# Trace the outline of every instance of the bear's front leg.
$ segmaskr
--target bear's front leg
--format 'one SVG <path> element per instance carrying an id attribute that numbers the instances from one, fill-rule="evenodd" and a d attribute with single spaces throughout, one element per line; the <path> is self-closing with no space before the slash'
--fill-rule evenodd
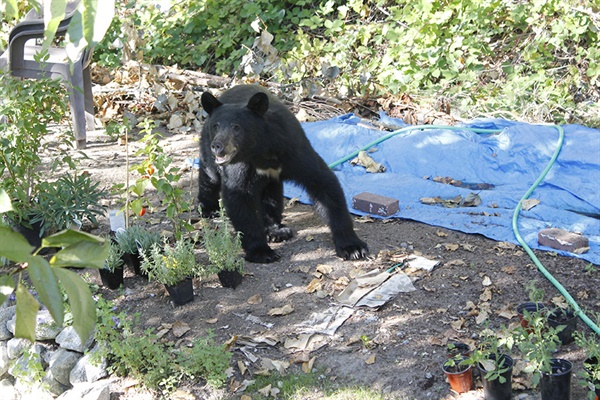
<path id="1" fill-rule="evenodd" d="M 226 185 L 223 189 L 222 196 L 226 212 L 235 230 L 241 233 L 241 240 L 242 246 L 245 252 L 245 260 L 257 263 L 269 263 L 277 261 L 280 257 L 277 253 L 268 246 L 261 206 L 261 199 L 253 187 L 239 187 Z"/>
<path id="2" fill-rule="evenodd" d="M 203 167 L 199 172 L 199 189 L 198 198 L 199 204 L 198 206 L 201 212 L 202 218 L 212 218 L 219 210 L 220 182 L 220 178 L 218 174 Z"/>
<path id="3" fill-rule="evenodd" d="M 293 230 L 281 223 L 284 206 L 283 205 L 283 183 L 278 179 L 270 179 L 264 189 L 262 202 L 264 217 L 265 215 L 266 235 L 269 242 L 281 242 L 289 239 L 293 237 Z"/>

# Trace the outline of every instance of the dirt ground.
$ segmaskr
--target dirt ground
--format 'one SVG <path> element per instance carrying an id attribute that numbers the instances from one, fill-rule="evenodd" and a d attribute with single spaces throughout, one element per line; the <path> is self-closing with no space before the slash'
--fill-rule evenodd
<path id="1" fill-rule="evenodd" d="M 525 285 L 532 280 L 545 291 L 547 302 L 557 301 L 558 292 L 537 270 L 527 255 L 519 247 L 408 220 L 370 221 L 355 219 L 355 227 L 360 237 L 368 243 L 372 257 L 363 261 L 343 261 L 336 257 L 329 231 L 308 205 L 294 204 L 285 209 L 285 222 L 297 233 L 293 239 L 273 246 L 282 256 L 278 262 L 266 265 L 247 263 L 244 282 L 236 289 L 222 288 L 217 277 L 195 282 L 195 300 L 185 305 L 174 306 L 162 286 L 126 270 L 123 291 L 100 290 L 103 296 L 114 300 L 120 309 L 139 314 L 144 327 L 154 327 L 157 331 L 176 323 L 186 323 L 190 329 L 179 339 L 169 329 L 163 338 L 179 345 L 212 329 L 218 341 L 224 342 L 238 336 L 231 363 L 234 372 L 227 389 L 210 390 L 201 383 L 183 385 L 176 398 L 197 399 L 238 398 L 247 393 L 234 389 L 267 366 L 267 359 L 287 372 L 301 373 L 302 362 L 314 358 L 314 369 L 339 386 L 363 385 L 381 391 L 388 399 L 483 399 L 481 387 L 461 396 L 451 392 L 441 368 L 446 358 L 445 343 L 456 340 L 474 344 L 479 332 L 488 324 L 493 329 L 516 322 L 515 306 L 528 299 Z M 338 306 L 336 297 L 354 277 L 377 268 L 387 270 L 406 255 L 420 255 L 438 263 L 430 273 L 403 266 L 397 269 L 409 276 L 416 290 L 397 294 L 378 309 L 362 308 L 350 309 L 351 315 L 331 334 L 314 334 L 307 346 L 291 347 L 290 340 L 299 338 L 311 316 L 322 315 Z M 588 262 L 541 252 L 536 252 L 542 263 L 566 288 L 584 309 L 600 310 L 600 296 L 597 290 L 598 272 L 588 267 Z M 126 182 L 125 148 L 98 132 L 90 135 L 81 166 L 107 187 Z M 165 151 L 174 156 L 174 165 L 184 166 L 184 159 L 197 157 L 197 136 L 191 133 L 171 136 L 163 141 Z M 153 397 L 126 379 L 114 379 L 111 399 L 144 399 Z M 522 374 L 515 378 L 515 399 L 539 399 L 539 390 L 529 390 L 526 377 Z M 573 362 L 575 371 L 580 371 L 584 355 L 574 344 L 562 346 L 557 355 Z M 162 222 L 160 210 L 156 208 L 135 222 L 156 226 Z M 194 196 L 197 189 L 195 170 L 184 172 L 183 184 Z M 573 399 L 585 399 L 585 393 L 574 378 L 572 386 Z M 294 310 L 288 314 L 272 317 L 269 311 L 289 305 Z M 104 218 L 92 233 L 105 234 L 109 229 L 108 221 Z M 109 208 L 118 208 L 115 195 L 105 202 Z M 142 145 L 131 140 L 130 154 Z M 100 285 L 99 273 L 91 271 L 92 279 Z M 239 361 L 247 368 L 242 376 Z M 580 320 L 577 328 L 588 330 Z"/>

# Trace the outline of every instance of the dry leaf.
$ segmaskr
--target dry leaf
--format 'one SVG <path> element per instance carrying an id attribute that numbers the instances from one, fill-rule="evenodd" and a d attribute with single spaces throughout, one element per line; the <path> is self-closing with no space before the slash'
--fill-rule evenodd
<path id="1" fill-rule="evenodd" d="M 511 307 L 507 307 L 509 308 L 506 308 L 497 312 L 497 315 L 504 318 L 509 319 L 511 319 L 517 315 L 516 311 Z"/>
<path id="2" fill-rule="evenodd" d="M 454 330 L 459 331 L 463 326 L 465 321 L 462 317 L 461 319 L 454 321 L 450 323 L 451 326 Z"/>
<path id="3" fill-rule="evenodd" d="M 465 261 L 461 259 L 455 259 L 450 261 L 449 261 L 445 263 L 445 265 L 450 266 L 462 266 L 466 265 Z"/>
<path id="4" fill-rule="evenodd" d="M 173 325 L 173 333 L 176 338 L 180 338 L 181 337 L 192 328 L 186 323 L 181 321 L 176 321 Z"/>
<path id="5" fill-rule="evenodd" d="M 316 268 L 316 271 L 321 273 L 325 275 L 329 274 L 333 271 L 333 267 L 328 265 L 323 264 L 319 264 Z"/>
<path id="6" fill-rule="evenodd" d="M 237 364 L 241 375 L 243 376 L 247 370 L 247 368 L 243 362 L 244 361 L 238 360 Z"/>
<path id="7" fill-rule="evenodd" d="M 262 302 L 262 298 L 260 294 L 255 294 L 257 295 L 254 295 L 249 298 L 248 297 L 247 303 L 252 305 L 261 304 Z"/>
<path id="8" fill-rule="evenodd" d="M 488 319 L 488 314 L 486 311 L 482 310 L 476 318 L 475 321 L 478 325 L 482 323 Z"/>
<path id="9" fill-rule="evenodd" d="M 216 324 L 218 322 L 218 318 L 211 318 L 213 319 L 209 319 L 205 320 L 206 323 L 211 324 Z"/>
<path id="10" fill-rule="evenodd" d="M 491 280 L 488 276 L 484 276 L 482 283 L 483 286 L 486 287 L 492 285 L 492 281 Z"/>
<path id="11" fill-rule="evenodd" d="M 321 279 L 315 278 L 307 285 L 306 292 L 309 293 L 313 293 L 317 291 L 322 289 L 322 283 Z"/>
<path id="12" fill-rule="evenodd" d="M 446 237 L 449 235 L 446 232 L 439 230 L 437 232 L 436 230 L 436 235 L 440 237 Z"/>
<path id="13" fill-rule="evenodd" d="M 525 211 L 527 211 L 540 204 L 540 200 L 538 199 L 527 199 L 522 201 L 522 209 Z"/>
<path id="14" fill-rule="evenodd" d="M 272 385 L 270 384 L 263 388 L 258 390 L 259 393 L 266 397 L 268 397 L 271 393 Z"/>
<path id="15" fill-rule="evenodd" d="M 488 287 L 489 288 L 485 288 L 479 298 L 480 298 L 481 301 L 490 301 L 492 298 L 492 290 Z"/>
<path id="16" fill-rule="evenodd" d="M 473 245 L 469 244 L 461 244 L 461 247 L 465 250 L 470 252 L 474 252 L 477 247 Z"/>
<path id="17" fill-rule="evenodd" d="M 552 298 L 551 302 L 558 307 L 565 309 L 569 307 L 569 305 L 565 298 L 562 296 L 557 296 Z"/>
<path id="18" fill-rule="evenodd" d="M 268 315 L 271 316 L 282 316 L 287 315 L 293 312 L 294 308 L 290 305 L 288 304 L 284 306 L 279 308 L 274 308 L 270 310 L 269 309 Z"/>
<path id="19" fill-rule="evenodd" d="M 506 266 L 501 268 L 501 271 L 507 274 L 514 274 L 515 270 L 515 267 L 513 266 Z"/>
<path id="20" fill-rule="evenodd" d="M 444 243 L 444 248 L 448 251 L 454 251 L 458 250 L 459 246 L 458 244 L 452 244 L 446 243 L 445 245 Z"/>
<path id="21" fill-rule="evenodd" d="M 302 371 L 305 373 L 311 373 L 313 368 L 314 363 L 316 359 L 316 356 L 314 356 L 307 362 L 303 362 L 302 365 Z"/>
<path id="22" fill-rule="evenodd" d="M 376 355 L 371 355 L 370 357 L 365 360 L 365 362 L 367 365 L 371 365 L 375 363 L 376 359 Z"/>

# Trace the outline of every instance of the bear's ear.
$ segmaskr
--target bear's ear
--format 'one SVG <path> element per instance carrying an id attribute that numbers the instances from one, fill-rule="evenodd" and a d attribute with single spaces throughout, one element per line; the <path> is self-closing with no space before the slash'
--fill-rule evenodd
<path id="1" fill-rule="evenodd" d="M 214 110 L 222 105 L 223 104 L 210 93 L 208 92 L 203 92 L 203 93 L 201 97 L 201 103 L 204 110 L 210 115 Z"/>
<path id="2" fill-rule="evenodd" d="M 258 92 L 250 98 L 248 103 L 247 108 L 254 112 L 260 116 L 264 116 L 269 108 L 269 100 L 266 94 L 262 92 Z"/>

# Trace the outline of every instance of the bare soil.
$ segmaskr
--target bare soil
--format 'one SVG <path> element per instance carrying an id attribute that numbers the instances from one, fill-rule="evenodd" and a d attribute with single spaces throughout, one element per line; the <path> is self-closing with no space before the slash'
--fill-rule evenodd
<path id="1" fill-rule="evenodd" d="M 219 343 L 233 340 L 232 376 L 228 387 L 217 390 L 206 387 L 202 381 L 183 385 L 174 397 L 190 399 L 225 398 L 239 399 L 243 393 L 258 399 L 258 394 L 236 390 L 243 381 L 266 369 L 265 359 L 291 363 L 284 373 L 302 373 L 302 362 L 315 357 L 313 368 L 334 384 L 342 387 L 360 385 L 380 391 L 388 399 L 483 399 L 481 387 L 460 396 L 452 393 L 441 369 L 446 357 L 446 342 L 461 341 L 474 345 L 480 331 L 488 324 L 493 329 L 516 322 L 515 306 L 529 299 L 525 287 L 532 279 L 545 291 L 547 302 L 559 302 L 558 292 L 539 272 L 525 252 L 517 246 L 496 242 L 479 235 L 471 235 L 407 220 L 355 220 L 355 227 L 360 237 L 368 243 L 372 256 L 364 261 L 343 261 L 336 257 L 329 231 L 308 205 L 290 204 L 285 211 L 285 222 L 297 233 L 293 239 L 273 246 L 282 256 L 280 261 L 266 265 L 247 263 L 243 283 L 235 289 L 222 288 L 216 276 L 195 282 L 195 300 L 183 306 L 173 305 L 163 286 L 126 270 L 123 291 L 112 291 L 101 287 L 100 292 L 130 314 L 139 313 L 144 328 L 152 327 L 158 331 L 179 321 L 189 325 L 190 330 L 178 339 L 170 329 L 163 338 L 179 345 L 213 330 Z M 406 254 L 422 256 L 440 262 L 430 273 L 401 267 L 397 271 L 407 273 L 417 290 L 398 294 L 378 309 L 358 308 L 332 335 L 320 335 L 303 350 L 285 347 L 286 340 L 296 339 L 302 331 L 302 324 L 314 314 L 323 313 L 337 305 L 336 297 L 353 278 L 377 268 L 387 270 Z M 585 310 L 599 310 L 598 272 L 592 271 L 587 262 L 550 253 L 536 252 L 542 263 L 566 288 Z M 107 187 L 126 181 L 125 148 L 100 134 L 90 135 L 82 166 Z M 173 155 L 175 165 L 184 165 L 184 159 L 197 157 L 197 136 L 180 134 L 167 137 L 163 142 L 165 151 Z M 112 399 L 145 399 L 153 396 L 128 379 L 114 378 Z M 539 390 L 531 390 L 526 376 L 522 373 L 515 378 L 515 399 L 539 399 Z M 584 353 L 573 344 L 561 347 L 557 355 L 573 362 L 575 371 L 581 371 Z M 162 214 L 158 207 L 134 222 L 164 229 Z M 187 169 L 181 184 L 195 197 L 197 172 Z M 585 392 L 573 378 L 572 399 L 585 399 Z M 89 229 L 92 233 L 105 234 L 110 230 L 108 220 L 102 219 L 98 228 Z M 294 310 L 287 315 L 271 316 L 270 311 L 288 305 Z M 257 346 L 245 355 L 240 349 L 244 341 L 253 341 Z M 309 284 L 320 277 L 320 289 L 310 293 Z M 108 208 L 119 208 L 116 195 L 107 200 Z M 101 286 L 98 271 L 90 271 L 91 279 Z M 142 145 L 131 140 L 129 154 Z M 247 369 L 242 376 L 238 362 L 243 362 Z M 306 398 L 317 399 L 322 395 L 315 393 Z M 580 320 L 578 328 L 589 331 Z"/>

